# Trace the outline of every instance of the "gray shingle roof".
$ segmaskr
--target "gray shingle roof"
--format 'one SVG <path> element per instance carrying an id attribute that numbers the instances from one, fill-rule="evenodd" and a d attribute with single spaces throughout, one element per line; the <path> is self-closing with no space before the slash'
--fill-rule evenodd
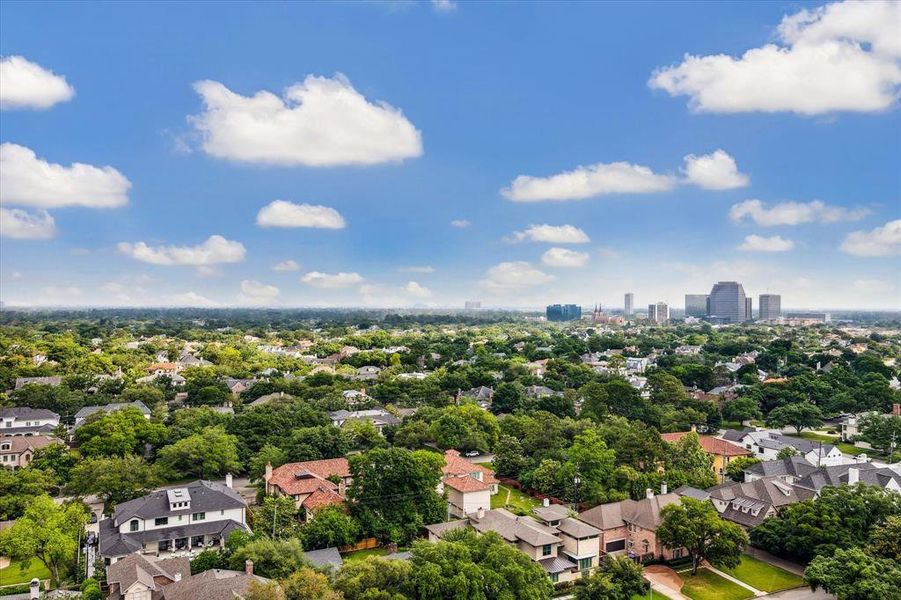
<path id="1" fill-rule="evenodd" d="M 111 519 L 103 519 L 99 525 L 99 549 L 102 556 L 109 557 L 122 556 L 141 550 L 146 543 L 177 539 L 203 535 L 208 536 L 218 536 L 225 540 L 231 532 L 239 529 L 245 530 L 246 526 L 234 520 L 200 521 L 191 522 L 176 526 L 135 532 L 122 533 L 118 531 Z"/>
<path id="2" fill-rule="evenodd" d="M 0 418 L 13 418 L 18 420 L 59 419 L 59 415 L 47 409 L 38 409 L 27 407 L 11 407 L 0 409 Z"/>
<path id="3" fill-rule="evenodd" d="M 577 568 L 577 564 L 571 561 L 562 556 L 558 556 L 538 561 L 541 566 L 546 572 L 551 574 L 556 573 L 560 573 Z"/>
<path id="4" fill-rule="evenodd" d="M 105 405 L 83 407 L 75 415 L 75 420 L 84 419 L 93 414 L 103 411 L 108 413 L 131 407 L 139 410 L 146 415 L 150 415 L 151 411 L 142 401 L 135 401 L 130 403 L 113 403 Z"/>
<path id="5" fill-rule="evenodd" d="M 304 558 L 310 562 L 315 568 L 323 568 L 325 567 L 338 569 L 342 566 L 343 561 L 337 548 L 333 547 L 328 548 L 304 552 Z"/>
<path id="6" fill-rule="evenodd" d="M 190 496 L 190 507 L 180 511 L 170 511 L 166 489 L 155 491 L 143 497 L 120 504 L 112 515 L 112 519 L 118 524 L 134 517 L 145 519 L 168 515 L 175 515 L 226 509 L 246 507 L 246 503 L 240 495 L 232 489 L 222 484 L 203 480 L 197 480 L 185 486 Z"/>
<path id="7" fill-rule="evenodd" d="M 817 468 L 801 456 L 794 456 L 779 460 L 763 461 L 755 464 L 745 469 L 745 472 L 765 477 L 780 476 L 803 477 Z"/>

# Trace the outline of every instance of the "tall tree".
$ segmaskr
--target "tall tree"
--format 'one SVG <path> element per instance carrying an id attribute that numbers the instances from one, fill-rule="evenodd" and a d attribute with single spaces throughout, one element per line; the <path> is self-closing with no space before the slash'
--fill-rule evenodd
<path id="1" fill-rule="evenodd" d="M 332 589 L 328 575 L 319 573 L 308 567 L 303 567 L 280 582 L 286 600 L 343 600 L 343 596 L 338 592 Z"/>
<path id="2" fill-rule="evenodd" d="M 345 507 L 336 505 L 327 505 L 314 510 L 311 518 L 303 525 L 300 534 L 305 550 L 312 550 L 330 547 L 338 547 L 350 545 L 357 541 L 359 534 L 359 526 L 354 519 L 345 512 Z"/>
<path id="3" fill-rule="evenodd" d="M 65 491 L 69 493 L 81 496 L 89 494 L 96 494 L 104 501 L 104 514 L 111 514 L 111 510 L 118 504 L 144 495 L 153 490 L 160 482 L 155 470 L 140 457 L 130 455 L 123 457 L 93 457 L 82 460 L 71 470 L 71 480 Z"/>
<path id="4" fill-rule="evenodd" d="M 669 549 L 685 548 L 692 561 L 694 575 L 701 561 L 706 560 L 715 566 L 735 568 L 739 563 L 742 551 L 748 543 L 748 536 L 741 527 L 721 518 L 713 505 L 708 502 L 685 497 L 680 504 L 671 504 L 661 509 L 661 523 L 656 532 L 657 539 Z"/>
<path id="5" fill-rule="evenodd" d="M 176 479 L 187 476 L 206 478 L 223 475 L 229 472 L 237 472 L 240 468 L 237 447 L 237 437 L 226 433 L 221 426 L 204 428 L 200 433 L 194 434 L 161 449 L 158 455 L 158 463 L 165 471 L 170 478 Z"/>
<path id="6" fill-rule="evenodd" d="M 874 557 L 866 554 L 862 549 L 856 547 L 846 550 L 838 550 L 832 555 L 824 555 L 815 557 L 805 570 L 805 577 L 813 589 L 821 587 L 841 600 L 884 600 L 898 597 L 901 589 L 901 565 L 895 560 Z"/>
<path id="7" fill-rule="evenodd" d="M 83 456 L 118 456 L 123 457 L 130 454 L 144 455 L 144 444 L 159 445 L 167 438 L 167 430 L 165 425 L 147 419 L 141 411 L 133 406 L 107 413 L 98 413 L 89 417 L 87 422 L 75 430 L 74 438 Z"/>
<path id="8" fill-rule="evenodd" d="M 816 406 L 805 401 L 789 403 L 773 409 L 767 416 L 767 424 L 772 427 L 781 428 L 787 426 L 794 427 L 799 434 L 804 428 L 814 428 L 823 424 L 823 415 L 820 409 Z"/>

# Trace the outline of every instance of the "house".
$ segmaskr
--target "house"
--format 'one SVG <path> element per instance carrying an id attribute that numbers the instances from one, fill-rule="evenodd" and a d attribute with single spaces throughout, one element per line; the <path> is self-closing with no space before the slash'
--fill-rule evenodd
<path id="1" fill-rule="evenodd" d="M 379 374 L 382 370 L 379 366 L 366 365 L 368 366 L 363 366 L 357 369 L 353 379 L 358 380 L 374 380 L 378 378 Z"/>
<path id="2" fill-rule="evenodd" d="M 530 398 L 537 399 L 555 396 L 562 396 L 562 393 L 545 386 L 535 385 L 530 385 L 525 388 L 525 395 Z"/>
<path id="3" fill-rule="evenodd" d="M 342 396 L 347 403 L 351 405 L 367 402 L 370 398 L 364 388 L 359 390 L 346 390 L 342 392 Z"/>
<path id="4" fill-rule="evenodd" d="M 572 563 L 576 564 L 579 571 L 583 573 L 600 566 L 600 530 L 576 518 L 575 513 L 565 506 L 557 504 L 550 504 L 546 498 L 541 506 L 533 509 L 533 513 L 538 520 L 547 526 L 556 529 L 563 543 L 560 552 Z"/>
<path id="5" fill-rule="evenodd" d="M 599 542 L 601 551 L 606 554 L 626 553 L 631 557 L 643 560 L 648 559 L 658 559 L 671 560 L 685 556 L 683 548 L 672 550 L 657 541 L 655 533 L 661 522 L 660 512 L 665 506 L 681 503 L 681 496 L 675 493 L 668 493 L 664 483 L 658 496 L 648 488 L 645 498 L 637 501 L 631 499 L 600 505 L 578 514 L 578 519 L 600 530 Z"/>
<path id="6" fill-rule="evenodd" d="M 372 423 L 381 434 L 385 426 L 401 424 L 401 420 L 381 408 L 374 408 L 376 409 L 353 411 L 341 410 L 329 412 L 328 414 L 332 424 L 336 427 L 342 428 L 348 421 L 368 421 Z"/>
<path id="7" fill-rule="evenodd" d="M 73 427 L 77 428 L 84 424 L 88 417 L 99 412 L 109 413 L 127 408 L 134 408 L 140 411 L 146 419 L 150 419 L 151 415 L 151 411 L 142 401 L 135 401 L 130 403 L 113 403 L 105 405 L 83 407 L 75 414 Z"/>
<path id="8" fill-rule="evenodd" d="M 179 363 L 169 362 L 159 362 L 150 365 L 147 369 L 148 374 L 153 375 L 171 375 L 180 372 L 184 366 Z"/>
<path id="9" fill-rule="evenodd" d="M 230 392 L 235 395 L 239 395 L 256 384 L 258 380 L 253 378 L 237 378 L 227 377 L 224 381 Z"/>
<path id="10" fill-rule="evenodd" d="M 456 399 L 457 403 L 464 399 L 469 400 L 473 400 L 479 403 L 484 402 L 490 404 L 493 398 L 494 392 L 493 388 L 481 386 L 462 392 L 458 391 Z"/>
<path id="11" fill-rule="evenodd" d="M 191 576 L 190 561 L 187 557 L 171 558 L 153 562 L 138 554 L 133 554 L 109 566 L 107 571 L 108 593 L 107 600 L 217 600 L 225 598 L 239 600 L 247 593 L 249 584 L 253 581 L 266 584 L 269 580 L 253 574 L 253 562 L 247 560 L 244 571 L 212 569 Z"/>
<path id="12" fill-rule="evenodd" d="M 58 376 L 51 376 L 49 377 L 20 377 L 15 379 L 14 385 L 14 389 L 17 390 L 27 385 L 47 385 L 53 387 L 61 385 L 62 381 L 62 377 Z"/>
<path id="13" fill-rule="evenodd" d="M 336 546 L 322 549 L 309 551 L 305 551 L 303 555 L 306 560 L 316 569 L 337 570 L 341 568 L 343 564 L 343 560 Z"/>
<path id="14" fill-rule="evenodd" d="M 642 373 L 646 370 L 649 365 L 649 361 L 647 358 L 629 357 L 626 360 L 626 370 L 631 373 Z"/>
<path id="15" fill-rule="evenodd" d="M 709 499 L 722 517 L 747 528 L 761 524 L 766 518 L 776 515 L 781 508 L 790 504 L 813 498 L 815 492 L 786 482 L 778 476 L 761 478 L 750 482 L 738 483 L 733 482 L 720 485 L 709 490 Z"/>
<path id="16" fill-rule="evenodd" d="M 765 461 L 776 459 L 780 451 L 788 447 L 794 448 L 797 453 L 802 456 L 813 465 L 836 465 L 849 462 L 843 455 L 839 448 L 831 444 L 811 441 L 782 434 L 774 431 L 761 430 L 759 431 L 746 431 L 734 433 L 728 431 L 723 435 L 724 439 L 740 444 L 752 452 L 752 455 Z"/>
<path id="17" fill-rule="evenodd" d="M 798 480 L 796 486 L 810 490 L 818 495 L 823 488 L 828 486 L 853 485 L 859 482 L 877 486 L 890 491 L 901 493 L 901 474 L 890 468 L 869 463 L 859 463 L 824 466 L 816 469 Z"/>
<path id="18" fill-rule="evenodd" d="M 293 401 L 294 397 L 282 391 L 278 392 L 275 392 L 261 396 L 254 400 L 248 405 L 251 407 L 256 407 L 268 404 L 274 401 L 278 401 L 284 399 Z"/>
<path id="19" fill-rule="evenodd" d="M 840 423 L 841 427 L 841 440 L 847 442 L 854 441 L 854 437 L 860 433 L 860 429 L 862 417 L 872 415 L 881 415 L 876 411 L 869 413 L 851 414 L 843 418 Z M 895 402 L 892 406 L 891 412 L 881 416 L 901 416 L 901 404 Z"/>
<path id="20" fill-rule="evenodd" d="M 446 489 L 450 515 L 456 517 L 464 517 L 477 511 L 490 509 L 491 503 L 491 496 L 498 492 L 498 482 L 491 470 L 462 458 L 457 450 L 450 449 L 445 451 L 445 464 L 442 468 L 443 477 L 438 487 L 438 494 L 443 493 Z"/>
<path id="21" fill-rule="evenodd" d="M 699 443 L 705 453 L 712 457 L 713 463 L 712 467 L 720 482 L 724 482 L 726 477 L 726 469 L 730 461 L 735 458 L 742 456 L 751 456 L 751 451 L 737 444 L 711 436 L 705 435 L 699 437 Z M 676 443 L 690 432 L 679 432 L 677 433 L 667 433 L 661 434 L 661 439 L 669 443 Z"/>
<path id="22" fill-rule="evenodd" d="M 750 466 L 744 470 L 744 479 L 747 483 L 759 479 L 771 477 L 777 477 L 789 484 L 793 484 L 810 473 L 816 470 L 817 467 L 801 456 L 797 455 L 780 460 L 775 460 L 763 461 Z"/>
<path id="23" fill-rule="evenodd" d="M 266 493 L 278 496 L 287 496 L 293 498 L 298 509 L 304 508 L 306 520 L 310 518 L 312 511 L 321 506 L 332 504 L 342 504 L 345 500 L 345 491 L 351 480 L 347 458 L 336 458 L 285 464 L 273 469 L 271 463 L 267 464 L 264 479 Z"/>
<path id="24" fill-rule="evenodd" d="M 160 556 L 175 552 L 219 546 L 233 530 L 248 530 L 246 523 L 246 504 L 242 497 L 231 488 L 231 476 L 227 474 L 225 485 L 200 479 L 182 487 L 158 490 L 140 498 L 119 504 L 112 516 L 99 523 L 99 552 L 109 565 L 134 552 Z"/>
<path id="25" fill-rule="evenodd" d="M 23 436 L 18 436 L 0 437 L 0 466 L 7 467 L 13 469 L 27 466 L 31 461 L 34 454 L 37 450 L 57 443 L 61 443 L 60 439 L 44 435 L 37 435 Z"/>
<path id="26" fill-rule="evenodd" d="M 144 377 L 136 379 L 136 382 L 141 384 L 153 383 L 158 379 L 162 377 L 167 377 L 172 385 L 177 387 L 185 385 L 186 379 L 177 373 L 173 372 L 159 371 L 161 372 L 156 372 Z"/>
<path id="27" fill-rule="evenodd" d="M 12 407 L 10 408 L 0 408 L 0 437 L 17 436 L 29 436 L 50 433 L 60 424 L 60 415 L 46 409 L 35 409 L 28 407 Z"/>
<path id="28" fill-rule="evenodd" d="M 695 355 L 699 355 L 702 350 L 702 346 L 696 345 L 683 345 L 677 347 L 674 351 L 676 355 L 683 356 Z"/>
<path id="29" fill-rule="evenodd" d="M 531 375 L 539 378 L 543 378 L 546 372 L 547 368 L 548 359 L 543 359 L 529 362 L 524 365 L 529 371 Z"/>
<path id="30" fill-rule="evenodd" d="M 177 362 L 180 368 L 191 367 L 201 367 L 212 366 L 213 363 L 204 359 L 195 357 L 195 356 L 187 352 L 183 352 L 180 356 Z"/>
<path id="31" fill-rule="evenodd" d="M 426 526 L 430 541 L 436 541 L 449 531 L 460 528 L 469 527 L 480 533 L 494 531 L 508 543 L 522 552 L 542 567 L 553 582 L 571 581 L 579 577 L 579 564 L 571 561 L 561 552 L 564 542 L 557 529 L 546 525 L 531 517 L 515 515 L 504 508 L 484 511 L 480 510 L 464 519 Z"/>

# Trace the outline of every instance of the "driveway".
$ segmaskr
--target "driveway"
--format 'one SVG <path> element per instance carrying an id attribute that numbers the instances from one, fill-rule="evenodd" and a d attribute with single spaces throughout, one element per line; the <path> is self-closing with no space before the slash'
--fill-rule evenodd
<path id="1" fill-rule="evenodd" d="M 680 592 L 683 585 L 683 579 L 672 569 L 662 565 L 651 565 L 644 568 L 644 577 L 650 582 L 652 589 L 661 593 L 673 600 L 690 600 Z"/>

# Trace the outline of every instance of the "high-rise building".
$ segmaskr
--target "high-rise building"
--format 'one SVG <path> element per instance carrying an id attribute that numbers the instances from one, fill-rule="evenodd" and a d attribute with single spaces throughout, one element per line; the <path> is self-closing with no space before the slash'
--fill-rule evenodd
<path id="1" fill-rule="evenodd" d="M 569 304 L 565 305 L 557 304 L 546 306 L 546 317 L 548 321 L 558 322 L 576 320 L 581 319 L 581 308 L 579 305 Z"/>
<path id="2" fill-rule="evenodd" d="M 634 293 L 625 293 L 624 300 L 624 316 L 629 317 L 634 314 Z"/>
<path id="3" fill-rule="evenodd" d="M 758 318 L 763 321 L 774 320 L 781 317 L 781 296 L 777 294 L 761 294 L 759 297 L 759 301 L 758 310 L 759 314 Z"/>
<path id="4" fill-rule="evenodd" d="M 707 316 L 707 305 L 709 296 L 706 294 L 685 294 L 685 317 L 702 317 Z"/>
<path id="5" fill-rule="evenodd" d="M 481 301 L 475 301 L 469 300 L 471 301 L 465 301 L 465 309 L 468 310 L 476 310 L 481 308 Z"/>
<path id="6" fill-rule="evenodd" d="M 648 319 L 656 323 L 661 324 L 666 323 L 669 319 L 669 308 L 667 304 L 662 302 L 648 305 Z"/>
<path id="7" fill-rule="evenodd" d="M 742 284 L 732 281 L 715 283 L 709 296 L 708 311 L 708 317 L 713 321 L 719 323 L 741 323 L 751 319 L 750 304 L 747 300 Z"/>
<path id="8" fill-rule="evenodd" d="M 747 296 L 745 300 L 745 320 L 748 321 L 752 320 L 752 296 Z"/>

